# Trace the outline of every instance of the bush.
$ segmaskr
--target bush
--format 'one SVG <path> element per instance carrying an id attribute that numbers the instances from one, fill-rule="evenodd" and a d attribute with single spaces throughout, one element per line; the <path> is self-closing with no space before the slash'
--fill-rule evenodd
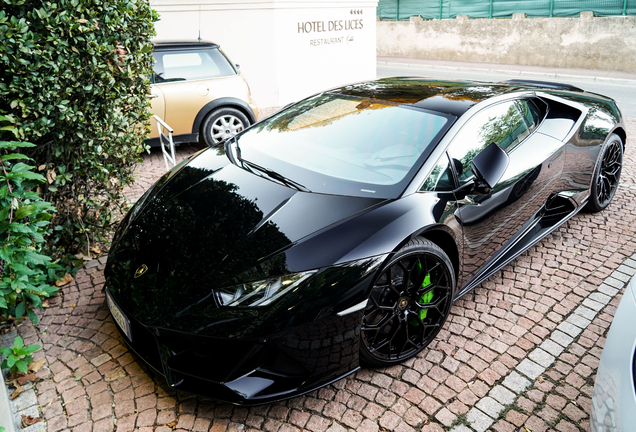
<path id="1" fill-rule="evenodd" d="M 53 234 L 49 238 L 49 252 L 58 256 L 82 252 L 90 256 L 91 244 L 105 240 L 114 221 L 114 213 L 123 203 L 122 188 L 133 180 L 134 168 L 143 150 L 149 112 L 147 95 L 152 62 L 150 38 L 154 33 L 153 23 L 157 15 L 144 0 L 116 0 L 103 2 L 95 0 L 0 0 L 0 112 L 11 113 L 19 139 L 37 144 L 24 150 L 47 179 L 41 188 L 42 197 L 53 204 L 58 211 L 52 220 Z"/>
<path id="2" fill-rule="evenodd" d="M 7 357 L 0 366 L 3 369 L 8 369 L 11 374 L 20 372 L 23 373 L 27 373 L 29 364 L 31 364 L 33 360 L 31 354 L 41 348 L 41 346 L 36 344 L 30 345 L 25 347 L 23 340 L 19 335 L 14 340 L 14 344 L 12 348 L 0 348 L 0 353 Z"/>
<path id="3" fill-rule="evenodd" d="M 37 318 L 32 309 L 42 307 L 41 298 L 50 296 L 58 288 L 49 284 L 55 277 L 55 269 L 60 267 L 53 264 L 48 256 L 42 254 L 42 247 L 45 241 L 43 236 L 46 232 L 54 210 L 51 204 L 42 200 L 32 188 L 45 181 L 43 176 L 32 171 L 34 167 L 24 163 L 28 158 L 22 154 L 16 153 L 16 149 L 33 147 L 33 144 L 11 141 L 0 141 L 0 316 L 20 318 L 26 313 L 35 325 Z M 6 125 L 0 128 L 0 132 L 13 131 L 12 127 Z M 0 123 L 8 121 L 6 117 L 0 115 Z"/>

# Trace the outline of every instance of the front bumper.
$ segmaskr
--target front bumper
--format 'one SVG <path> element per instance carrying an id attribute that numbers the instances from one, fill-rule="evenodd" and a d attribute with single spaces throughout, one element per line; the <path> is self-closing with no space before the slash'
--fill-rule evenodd
<path id="1" fill-rule="evenodd" d="M 636 423 L 636 393 L 634 375 L 634 357 L 636 350 L 636 277 L 629 282 L 615 315 L 603 350 L 597 374 L 593 393 L 590 423 L 590 431 L 595 432 L 629 432 L 634 430 Z"/>
<path id="2" fill-rule="evenodd" d="M 176 389 L 239 405 L 249 406 L 275 402 L 301 395 L 338 380 L 358 369 L 359 329 L 362 311 L 352 313 L 344 316 L 330 315 L 318 320 L 266 338 L 239 340 L 204 336 L 145 326 L 134 318 L 131 313 L 117 305 L 128 320 L 132 341 L 116 319 L 116 326 L 126 343 L 134 353 L 165 378 L 169 385 Z"/>

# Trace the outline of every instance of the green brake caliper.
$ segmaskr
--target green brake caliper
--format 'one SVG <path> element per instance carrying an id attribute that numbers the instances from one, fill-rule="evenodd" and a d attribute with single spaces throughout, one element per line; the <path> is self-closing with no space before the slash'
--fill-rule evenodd
<path id="1" fill-rule="evenodd" d="M 418 301 L 421 303 L 430 303 L 433 299 L 433 289 L 420 297 Z M 422 288 L 425 288 L 431 284 L 430 273 L 425 276 L 422 284 Z M 420 319 L 423 321 L 427 316 L 428 309 L 420 309 L 419 312 Z M 419 325 L 419 321 L 413 318 L 410 323 L 415 326 Z M 421 272 L 421 263 L 418 262 L 418 268 Z"/>

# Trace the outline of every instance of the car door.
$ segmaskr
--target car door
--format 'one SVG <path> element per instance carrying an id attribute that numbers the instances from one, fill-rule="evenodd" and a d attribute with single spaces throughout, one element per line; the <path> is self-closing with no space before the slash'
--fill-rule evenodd
<path id="1" fill-rule="evenodd" d="M 159 87 L 155 84 L 151 84 L 150 88 L 150 92 L 147 97 L 150 98 L 151 104 L 151 114 L 156 115 L 163 120 L 165 117 L 165 99 L 163 93 Z M 151 126 L 151 130 L 147 138 L 156 138 L 159 136 L 158 133 L 157 123 L 153 116 L 150 118 Z"/>
<path id="2" fill-rule="evenodd" d="M 236 72 L 227 60 L 216 47 L 207 47 L 203 48 L 158 51 L 152 52 L 155 59 L 155 83 L 161 90 L 165 99 L 165 113 L 163 119 L 174 131 L 174 135 L 190 134 L 196 117 L 199 112 L 207 103 L 225 95 L 234 93 L 237 86 L 245 89 L 245 83 L 237 77 Z"/>
<path id="3" fill-rule="evenodd" d="M 200 109 L 208 101 L 206 97 L 209 91 L 206 84 L 206 80 L 215 70 L 210 71 L 209 57 L 205 50 L 185 49 L 187 50 L 169 50 L 152 52 L 155 59 L 155 84 L 162 92 L 165 102 L 165 109 L 163 119 L 174 131 L 174 135 L 188 134 L 192 132 L 193 121 Z"/>
<path id="4" fill-rule="evenodd" d="M 540 100 L 521 99 L 505 101 L 488 107 L 475 114 L 462 128 L 454 138 L 448 149 L 448 154 L 455 170 L 459 187 L 474 181 L 475 175 L 471 167 L 471 160 L 493 141 L 509 155 L 509 163 L 501 179 L 487 192 L 466 192 L 456 195 L 458 206 L 456 218 L 462 227 L 463 237 L 463 266 L 460 277 L 460 284 L 466 284 L 467 289 L 471 288 L 469 281 L 476 278 L 489 268 L 496 266 L 497 262 L 528 228 L 535 224 L 542 208 L 557 189 L 563 165 L 562 141 L 534 132 L 548 109 Z"/>

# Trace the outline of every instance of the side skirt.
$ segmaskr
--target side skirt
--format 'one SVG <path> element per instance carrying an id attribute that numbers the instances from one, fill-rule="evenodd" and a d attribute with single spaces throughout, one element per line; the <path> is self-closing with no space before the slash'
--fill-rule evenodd
<path id="1" fill-rule="evenodd" d="M 454 300 L 457 300 L 480 284 L 482 282 L 516 258 L 521 254 L 547 236 L 579 212 L 587 204 L 587 197 L 579 206 L 572 198 L 560 195 L 557 195 L 546 204 L 537 217 L 534 223 L 530 224 L 522 234 L 495 258 L 488 263 L 472 278 L 464 285 L 456 296 Z"/>

